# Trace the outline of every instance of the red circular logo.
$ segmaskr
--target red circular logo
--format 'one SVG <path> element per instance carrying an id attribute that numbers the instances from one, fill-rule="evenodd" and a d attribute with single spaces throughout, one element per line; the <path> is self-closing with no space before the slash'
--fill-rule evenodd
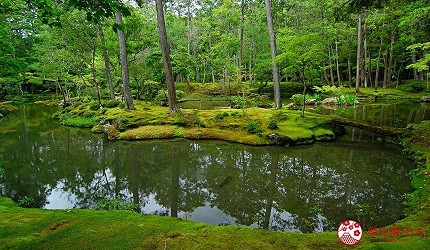
<path id="1" fill-rule="evenodd" d="M 359 223 L 355 221 L 351 220 L 346 220 L 341 223 L 338 229 L 338 236 L 340 240 L 343 244 L 350 245 L 354 245 L 358 243 L 361 239 L 362 235 L 362 229 Z"/>

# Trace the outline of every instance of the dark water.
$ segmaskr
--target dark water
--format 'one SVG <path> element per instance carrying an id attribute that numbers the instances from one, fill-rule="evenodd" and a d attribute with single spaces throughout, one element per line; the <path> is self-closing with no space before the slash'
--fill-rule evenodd
<path id="1" fill-rule="evenodd" d="M 294 231 L 307 232 L 333 230 L 343 219 L 357 219 L 364 226 L 383 226 L 394 222 L 402 216 L 403 194 L 410 191 L 408 173 L 413 164 L 405 158 L 397 147 L 363 142 L 339 141 L 292 148 L 276 147 L 253 147 L 217 141 L 193 141 L 185 140 L 169 141 L 111 142 L 104 139 L 102 135 L 93 134 L 86 130 L 63 127 L 54 123 L 49 117 L 55 109 L 44 106 L 30 105 L 21 108 L 19 112 L 0 120 L 0 163 L 5 169 L 4 174 L 0 175 L 0 195 L 10 197 L 17 201 L 29 196 L 34 205 L 51 209 L 68 208 L 90 208 L 105 198 L 111 199 L 118 197 L 125 201 L 139 204 L 142 213 L 177 216 L 191 220 L 218 225 L 234 224 L 283 231 Z"/>
<path id="2" fill-rule="evenodd" d="M 323 115 L 333 115 L 354 120 L 366 122 L 375 125 L 402 128 L 406 127 L 409 123 L 421 123 L 421 121 L 430 119 L 430 103 L 421 103 L 417 101 L 399 101 L 395 102 L 379 101 L 381 102 L 362 101 L 360 104 L 354 107 L 350 106 L 346 107 L 340 106 L 325 106 L 321 105 L 314 107 L 308 107 L 308 110 Z"/>

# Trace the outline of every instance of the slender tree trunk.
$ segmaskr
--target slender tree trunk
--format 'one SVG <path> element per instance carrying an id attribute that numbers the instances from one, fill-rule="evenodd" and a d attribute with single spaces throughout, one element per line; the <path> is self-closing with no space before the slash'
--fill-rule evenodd
<path id="1" fill-rule="evenodd" d="M 106 45 L 103 29 L 101 26 L 98 26 L 99 33 L 100 35 L 103 53 L 103 57 L 105 66 L 105 71 L 106 77 L 108 84 L 110 92 L 110 98 L 111 100 L 115 100 L 115 94 L 112 81 L 111 75 L 109 58 L 108 51 Z"/>
<path id="2" fill-rule="evenodd" d="M 364 49 L 363 65 L 362 70 L 363 74 L 362 74 L 364 81 L 364 87 L 367 88 L 368 84 L 368 79 L 367 75 L 368 71 L 368 66 L 366 62 L 367 56 L 368 56 L 367 45 L 367 33 L 366 26 L 364 23 L 363 30 L 364 34 L 363 51 Z"/>
<path id="3" fill-rule="evenodd" d="M 323 63 L 323 73 L 324 79 L 327 85 L 331 84 L 330 83 L 329 79 L 328 78 L 327 71 L 325 63 Z"/>
<path id="4" fill-rule="evenodd" d="M 331 46 L 330 44 L 327 48 L 328 50 L 329 56 L 328 60 L 329 58 L 329 66 L 330 78 L 330 82 L 333 87 L 335 85 L 334 76 L 332 65 L 332 52 L 331 54 L 332 50 Z"/>
<path id="5" fill-rule="evenodd" d="M 164 14 L 162 0 L 156 0 L 157 18 L 157 24 L 160 36 L 160 43 L 163 56 L 164 69 L 165 69 L 167 85 L 168 85 L 169 109 L 170 113 L 175 113 L 178 111 L 176 99 L 175 87 L 173 78 L 169 52 L 169 47 L 167 41 L 167 36 L 165 27 Z"/>
<path id="6" fill-rule="evenodd" d="M 123 88 L 123 92 L 125 104 L 125 108 L 130 110 L 134 110 L 133 99 L 132 99 L 130 86 L 127 56 L 125 37 L 123 32 L 119 29 L 117 29 L 117 33 L 119 42 L 120 54 L 120 59 L 122 72 Z M 118 10 L 115 14 L 116 19 L 116 23 L 121 26 L 123 26 L 122 15 Z"/>
<path id="7" fill-rule="evenodd" d="M 93 48 L 93 49 L 91 65 L 92 80 L 96 90 L 97 99 L 99 108 L 103 107 L 102 106 L 101 99 L 101 95 L 99 85 L 96 79 L 95 61 L 96 49 L 96 47 Z"/>
<path id="8" fill-rule="evenodd" d="M 240 45 L 238 59 L 238 66 L 239 70 L 238 74 L 239 82 L 243 81 L 242 80 L 242 60 L 243 56 L 244 38 L 244 30 L 245 12 L 245 0 L 241 0 L 241 16 L 240 35 Z"/>
<path id="9" fill-rule="evenodd" d="M 279 109 L 282 108 L 282 104 L 280 95 L 279 74 L 278 63 L 277 65 L 276 58 L 277 53 L 276 50 L 276 41 L 273 23 L 272 15 L 271 4 L 270 0 L 265 0 L 266 10 L 267 20 L 270 39 L 271 54 L 272 60 L 272 71 L 273 77 L 274 91 L 275 109 Z"/>
<path id="10" fill-rule="evenodd" d="M 387 85 L 389 89 L 390 87 L 391 82 L 393 67 L 393 55 L 394 37 L 394 30 L 392 30 L 391 35 L 390 42 L 390 46 L 389 61 L 387 73 L 388 74 L 387 79 Z"/>
<path id="11" fill-rule="evenodd" d="M 381 34 L 380 44 L 379 49 L 378 56 L 376 64 L 375 75 L 375 91 L 378 87 L 379 77 L 380 64 L 380 61 L 382 53 L 383 40 L 383 36 Z"/>
<path id="12" fill-rule="evenodd" d="M 336 56 L 336 67 L 338 82 L 338 86 L 341 86 L 342 85 L 342 81 L 340 72 L 339 63 L 339 58 L 338 43 L 339 43 L 337 39 L 337 36 L 336 38 L 335 44 Z"/>
<path id="13" fill-rule="evenodd" d="M 360 81 L 360 71 L 361 53 L 362 34 L 362 28 L 361 30 L 362 22 L 362 15 L 360 12 L 358 15 L 358 25 L 357 30 L 358 28 L 357 41 L 357 51 L 356 74 L 355 94 L 359 93 Z"/>
<path id="14" fill-rule="evenodd" d="M 410 52 L 412 53 L 412 63 L 415 64 L 417 62 L 416 57 L 416 52 L 414 51 Z M 413 72 L 414 80 L 418 80 L 418 73 L 416 68 L 413 68 Z"/>
<path id="15" fill-rule="evenodd" d="M 383 84 L 383 85 L 384 90 L 387 86 L 387 82 L 388 68 L 388 55 L 389 57 L 388 52 L 389 54 L 388 46 L 385 51 L 384 60 L 384 67 Z"/>
<path id="16" fill-rule="evenodd" d="M 351 55 L 349 55 L 348 58 L 348 76 L 349 88 L 352 88 L 352 74 L 351 59 Z"/>

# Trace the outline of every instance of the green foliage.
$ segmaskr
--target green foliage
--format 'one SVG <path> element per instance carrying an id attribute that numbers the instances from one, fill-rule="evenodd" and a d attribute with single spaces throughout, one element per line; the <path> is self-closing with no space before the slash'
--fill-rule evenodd
<path id="1" fill-rule="evenodd" d="M 106 199 L 100 202 L 96 205 L 95 209 L 100 210 L 106 210 L 108 211 L 119 210 L 138 211 L 139 207 L 139 204 L 136 204 L 128 202 L 121 201 L 121 199 L 117 198 L 116 199 L 110 200 L 108 200 Z"/>
<path id="2" fill-rule="evenodd" d="M 125 104 L 126 103 L 122 102 L 117 106 L 121 109 L 124 109 L 125 108 Z"/>
<path id="3" fill-rule="evenodd" d="M 294 104 L 299 105 L 303 105 L 303 94 L 296 94 L 294 95 L 290 98 L 293 102 Z"/>
<path id="4" fill-rule="evenodd" d="M 204 128 L 206 127 L 205 123 L 200 119 L 196 119 L 194 123 L 199 127 Z"/>
<path id="5" fill-rule="evenodd" d="M 5 173 L 5 169 L 0 162 L 0 176 L 4 174 Z"/>
<path id="6" fill-rule="evenodd" d="M 118 100 L 110 100 L 104 103 L 103 103 L 102 107 L 103 106 L 107 108 L 111 108 L 118 107 L 121 102 Z"/>
<path id="7" fill-rule="evenodd" d="M 185 98 L 185 92 L 181 90 L 177 90 L 175 91 L 176 93 L 176 97 L 179 99 L 183 98 L 184 96 Z"/>
<path id="8" fill-rule="evenodd" d="M 272 129 L 276 129 L 278 128 L 278 124 L 276 120 L 272 119 L 268 121 L 268 128 L 274 130 Z"/>
<path id="9" fill-rule="evenodd" d="M 256 122 L 250 122 L 246 124 L 244 128 L 248 133 L 253 134 L 260 133 L 262 132 L 261 125 L 260 123 Z"/>
<path id="10" fill-rule="evenodd" d="M 32 208 L 37 207 L 39 206 L 35 205 L 36 202 L 34 198 L 27 196 L 25 196 L 21 198 L 17 202 L 20 207 L 28 208 Z"/>
<path id="11" fill-rule="evenodd" d="M 244 109 L 252 107 L 257 107 L 258 105 L 258 101 L 254 98 L 252 98 L 244 96 L 232 96 L 230 100 L 231 102 L 231 107 L 235 109 Z"/>
<path id="12" fill-rule="evenodd" d="M 413 82 L 411 83 L 406 85 L 408 86 L 405 86 L 407 91 L 415 93 L 421 92 L 426 89 L 426 85 L 422 82 Z"/>
<path id="13" fill-rule="evenodd" d="M 225 112 L 221 112 L 223 113 L 219 113 L 214 116 L 215 121 L 216 120 L 220 120 L 224 119 L 224 118 L 229 116 L 229 113 Z"/>
<path id="14" fill-rule="evenodd" d="M 306 94 L 305 97 L 306 100 L 309 100 L 314 99 L 318 101 L 322 99 L 321 95 L 319 94 Z"/>
<path id="15" fill-rule="evenodd" d="M 357 99 L 355 95 L 345 94 L 346 95 L 341 95 L 337 97 L 336 98 L 338 105 L 348 105 L 353 106 L 357 103 Z"/>
<path id="16" fill-rule="evenodd" d="M 343 91 L 343 87 L 337 87 L 333 85 L 334 86 L 332 86 L 325 85 L 321 87 L 317 86 L 313 86 L 313 90 L 317 93 L 321 94 L 322 95 L 330 96 L 337 95 Z"/>
<path id="17" fill-rule="evenodd" d="M 430 184 L 427 177 L 422 175 L 419 168 L 418 169 L 412 170 L 409 174 L 412 180 L 411 182 L 414 190 L 412 193 L 409 193 L 404 195 L 405 199 L 405 205 L 407 206 L 406 211 L 407 214 L 410 214 L 416 211 L 421 209 L 424 204 L 425 200 L 425 199 L 430 193 Z"/>
<path id="18" fill-rule="evenodd" d="M 77 117 L 75 118 L 68 118 L 62 121 L 62 124 L 67 126 L 71 126 L 85 128 L 89 128 L 94 126 L 98 124 L 98 121 L 95 119 L 91 117 Z"/>
<path id="19" fill-rule="evenodd" d="M 157 94 L 155 98 L 156 101 L 167 100 L 168 98 L 167 91 L 163 89 L 160 89 Z"/>

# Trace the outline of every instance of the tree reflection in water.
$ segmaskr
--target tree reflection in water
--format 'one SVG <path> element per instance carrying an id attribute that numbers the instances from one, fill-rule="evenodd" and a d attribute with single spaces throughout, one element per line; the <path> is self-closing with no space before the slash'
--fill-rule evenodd
<path id="1" fill-rule="evenodd" d="M 142 213 L 169 215 L 219 225 L 236 224 L 282 231 L 294 231 L 307 232 L 332 230 L 344 219 L 364 220 L 370 226 L 382 226 L 395 222 L 402 214 L 402 195 L 409 190 L 409 179 L 405 177 L 412 167 L 411 163 L 401 156 L 398 148 L 379 144 L 339 141 L 292 148 L 274 147 L 253 147 L 217 141 L 176 141 L 112 142 L 86 130 L 61 127 L 51 121 L 49 110 L 42 112 L 38 106 L 30 106 L 0 124 L 0 161 L 5 167 L 5 172 L 0 180 L 0 194 L 18 200 L 24 197 L 34 197 L 34 206 L 52 208 L 76 207 L 81 208 L 91 208 L 104 199 L 120 198 L 125 201 L 139 204 Z M 357 209 L 367 208 L 366 214 Z"/>

